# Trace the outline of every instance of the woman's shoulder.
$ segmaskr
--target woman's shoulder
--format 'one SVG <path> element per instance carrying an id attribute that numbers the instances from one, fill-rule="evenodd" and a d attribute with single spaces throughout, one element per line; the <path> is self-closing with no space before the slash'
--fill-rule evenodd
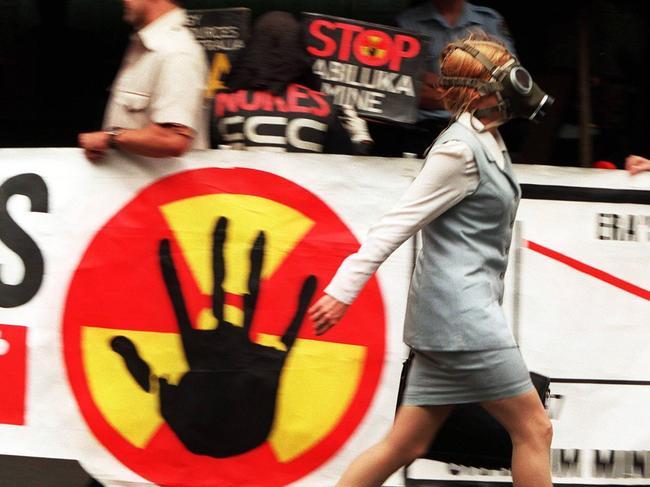
<path id="1" fill-rule="evenodd" d="M 432 146 L 429 152 L 429 156 L 444 154 L 449 157 L 453 157 L 461 159 L 473 159 L 473 154 L 471 148 L 465 140 L 451 138 L 446 140 L 438 142 Z"/>

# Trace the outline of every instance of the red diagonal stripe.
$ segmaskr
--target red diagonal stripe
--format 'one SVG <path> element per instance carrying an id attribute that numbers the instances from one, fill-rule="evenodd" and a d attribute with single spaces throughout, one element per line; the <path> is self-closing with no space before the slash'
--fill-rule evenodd
<path id="1" fill-rule="evenodd" d="M 545 256 L 562 263 L 578 271 L 584 273 L 609 284 L 629 293 L 633 294 L 646 300 L 650 300 L 650 291 L 623 280 L 606 272 L 586 264 L 570 257 L 531 241 L 523 240 L 523 246 L 528 248 Z"/>

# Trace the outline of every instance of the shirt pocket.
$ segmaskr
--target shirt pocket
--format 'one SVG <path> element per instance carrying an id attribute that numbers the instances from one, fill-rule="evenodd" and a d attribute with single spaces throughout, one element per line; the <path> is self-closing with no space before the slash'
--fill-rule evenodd
<path id="1" fill-rule="evenodd" d="M 114 97 L 114 102 L 122 107 L 125 111 L 133 113 L 144 112 L 149 107 L 151 100 L 150 94 L 138 92 L 117 90 Z"/>

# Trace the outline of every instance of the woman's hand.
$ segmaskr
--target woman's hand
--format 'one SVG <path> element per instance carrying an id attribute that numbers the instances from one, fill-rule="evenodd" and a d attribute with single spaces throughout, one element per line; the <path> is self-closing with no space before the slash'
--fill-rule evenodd
<path id="1" fill-rule="evenodd" d="M 346 304 L 328 295 L 324 295 L 314 304 L 309 308 L 308 312 L 314 324 L 314 330 L 317 335 L 322 335 L 338 322 L 343 317 L 349 306 Z"/>

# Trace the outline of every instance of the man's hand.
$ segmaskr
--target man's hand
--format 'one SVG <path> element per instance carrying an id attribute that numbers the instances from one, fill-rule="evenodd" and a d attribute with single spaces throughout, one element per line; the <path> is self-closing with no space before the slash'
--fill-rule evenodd
<path id="1" fill-rule="evenodd" d="M 314 324 L 314 330 L 317 335 L 322 335 L 339 321 L 340 321 L 348 309 L 349 305 L 342 302 L 328 295 L 324 295 L 313 305 L 309 308 L 308 312 Z"/>
<path id="2" fill-rule="evenodd" d="M 645 171 L 650 171 L 650 160 L 637 155 L 629 155 L 625 161 L 625 168 L 633 175 Z"/>
<path id="3" fill-rule="evenodd" d="M 445 90 L 438 85 L 439 76 L 431 72 L 425 72 L 422 81 L 420 96 L 420 108 L 427 110 L 445 109 L 442 101 L 444 92 Z"/>
<path id="4" fill-rule="evenodd" d="M 108 133 L 101 131 L 85 133 L 79 134 L 78 139 L 79 146 L 84 149 L 85 155 L 90 161 L 95 162 L 101 160 L 105 155 L 109 148 L 110 135 Z"/>

